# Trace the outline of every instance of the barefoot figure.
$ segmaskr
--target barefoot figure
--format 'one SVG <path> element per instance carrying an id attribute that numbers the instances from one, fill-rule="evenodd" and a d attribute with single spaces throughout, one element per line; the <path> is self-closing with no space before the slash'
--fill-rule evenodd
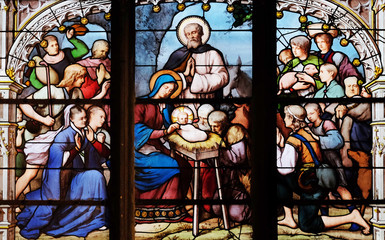
<path id="1" fill-rule="evenodd" d="M 305 109 L 301 106 L 297 105 L 289 105 L 284 108 L 285 116 L 284 120 L 285 126 L 293 130 L 285 144 L 281 133 L 277 129 L 277 162 L 278 178 L 277 193 L 279 201 L 283 203 L 285 217 L 277 223 L 283 225 L 293 228 L 299 227 L 302 231 L 307 232 L 319 233 L 326 229 L 349 223 L 355 223 L 363 227 L 362 234 L 370 234 L 370 226 L 362 217 L 359 211 L 355 209 L 349 214 L 341 216 L 322 216 L 318 215 L 321 206 L 314 204 L 298 205 L 298 226 L 293 217 L 292 206 L 289 202 L 292 198 L 293 192 L 295 192 L 300 196 L 301 200 L 323 200 L 327 196 L 328 190 L 323 188 L 318 185 L 318 180 L 314 172 L 314 168 L 316 159 L 322 162 L 321 148 L 319 144 L 310 133 L 305 130 L 306 124 L 305 119 L 307 114 Z"/>

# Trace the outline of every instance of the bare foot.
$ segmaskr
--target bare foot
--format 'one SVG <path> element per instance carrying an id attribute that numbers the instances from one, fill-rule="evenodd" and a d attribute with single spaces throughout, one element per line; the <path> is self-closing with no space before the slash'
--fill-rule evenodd
<path id="1" fill-rule="evenodd" d="M 294 220 L 294 219 L 291 218 L 287 219 L 289 218 L 285 218 L 283 219 L 279 221 L 278 220 L 278 225 L 288 226 L 289 227 L 294 229 L 298 227 L 298 226 Z"/>
<path id="2" fill-rule="evenodd" d="M 360 213 L 357 209 L 354 209 L 351 214 L 352 214 L 353 219 L 352 222 L 356 223 L 363 227 L 362 233 L 366 235 L 370 234 L 370 226 L 363 218 Z"/>

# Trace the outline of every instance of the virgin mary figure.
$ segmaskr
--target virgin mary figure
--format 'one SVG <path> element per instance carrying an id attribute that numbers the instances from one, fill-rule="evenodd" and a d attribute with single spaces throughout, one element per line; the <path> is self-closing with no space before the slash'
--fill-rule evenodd
<path id="1" fill-rule="evenodd" d="M 188 189 L 192 174 L 191 167 L 186 160 L 176 156 L 173 159 L 170 155 L 170 150 L 165 147 L 161 140 L 163 137 L 172 133 L 180 127 L 178 123 L 171 124 L 171 111 L 172 106 L 164 103 L 156 104 L 149 102 L 147 103 L 136 104 L 135 109 L 135 177 L 136 199 L 184 199 Z M 182 82 L 179 75 L 173 71 L 169 70 L 162 70 L 157 72 L 151 77 L 150 84 L 150 93 L 141 99 L 159 99 L 171 99 L 177 97 L 180 93 L 182 89 Z M 144 206 L 137 206 L 136 211 L 136 222 L 148 222 L 165 221 L 174 222 L 183 219 L 186 215 L 184 206 L 161 206 L 148 205 Z"/>

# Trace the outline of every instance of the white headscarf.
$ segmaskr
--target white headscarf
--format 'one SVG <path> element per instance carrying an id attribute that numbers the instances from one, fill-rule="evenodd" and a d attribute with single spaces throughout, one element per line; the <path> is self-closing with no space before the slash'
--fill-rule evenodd
<path id="1" fill-rule="evenodd" d="M 71 104 L 67 106 L 64 110 L 64 122 L 63 129 L 65 129 L 70 126 L 70 113 L 71 107 L 72 109 L 75 105 L 76 104 Z"/>

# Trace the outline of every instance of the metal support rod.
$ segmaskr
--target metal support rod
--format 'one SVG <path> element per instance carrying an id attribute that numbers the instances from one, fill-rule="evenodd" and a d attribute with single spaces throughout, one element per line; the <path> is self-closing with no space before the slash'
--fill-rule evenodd
<path id="1" fill-rule="evenodd" d="M 193 195 L 193 200 L 198 200 L 199 188 L 199 179 L 200 173 L 199 168 L 200 164 L 199 161 L 194 161 L 194 168 Z M 198 235 L 199 231 L 199 205 L 195 202 L 193 206 L 193 235 L 196 236 Z"/>

